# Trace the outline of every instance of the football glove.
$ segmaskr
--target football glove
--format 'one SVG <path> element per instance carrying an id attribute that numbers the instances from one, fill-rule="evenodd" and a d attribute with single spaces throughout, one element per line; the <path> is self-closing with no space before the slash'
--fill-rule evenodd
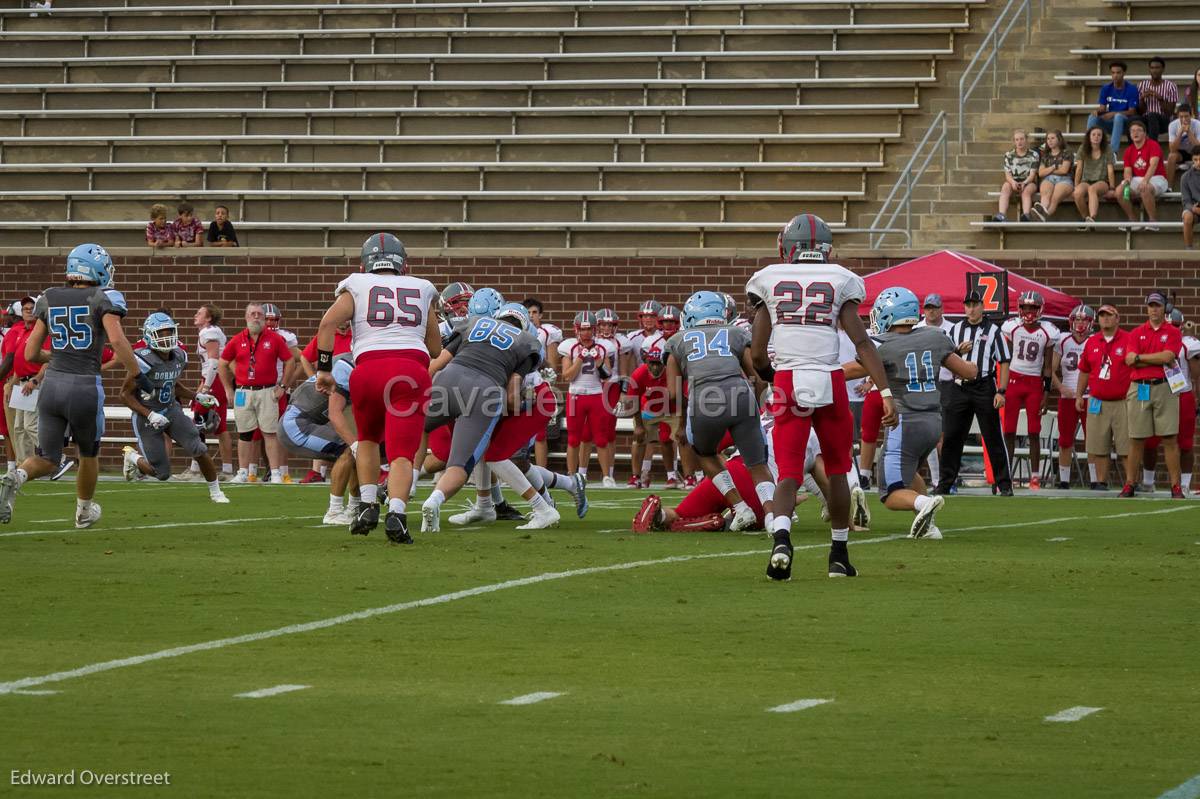
<path id="1" fill-rule="evenodd" d="M 558 374 L 552 367 L 546 366 L 541 369 L 540 373 L 543 379 L 549 382 L 553 382 L 558 379 Z"/>
<path id="2" fill-rule="evenodd" d="M 201 392 L 195 395 L 195 401 L 202 407 L 206 409 L 216 407 L 218 404 L 218 400 L 211 394 Z"/>
<path id="3" fill-rule="evenodd" d="M 149 415 L 145 418 L 153 429 L 158 430 L 162 430 L 169 426 L 170 422 L 169 418 L 155 411 L 151 411 Z"/>

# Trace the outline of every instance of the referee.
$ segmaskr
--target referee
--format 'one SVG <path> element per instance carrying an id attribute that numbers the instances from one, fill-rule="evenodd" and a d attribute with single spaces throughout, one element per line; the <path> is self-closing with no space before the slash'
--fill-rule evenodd
<path id="1" fill-rule="evenodd" d="M 972 290 L 964 299 L 966 319 L 953 324 L 947 334 L 957 346 L 957 354 L 978 366 L 978 377 L 970 381 L 949 380 L 940 383 L 943 419 L 944 442 L 940 467 L 940 479 L 934 493 L 948 494 L 956 483 L 961 465 L 963 448 L 971 427 L 972 417 L 978 418 L 979 427 L 999 493 L 1006 496 L 1013 495 L 1008 455 L 1001 431 L 999 410 L 1004 404 L 1004 388 L 997 389 L 996 384 L 1005 385 L 1011 354 L 998 323 L 984 319 L 981 293 Z"/>

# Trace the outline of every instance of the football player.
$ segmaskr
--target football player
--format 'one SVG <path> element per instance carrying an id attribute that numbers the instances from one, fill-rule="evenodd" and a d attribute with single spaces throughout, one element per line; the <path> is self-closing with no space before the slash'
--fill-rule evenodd
<path id="1" fill-rule="evenodd" d="M 558 345 L 563 341 L 563 334 L 561 329 L 554 325 L 543 321 L 543 306 L 539 299 L 531 297 L 525 299 L 522 303 L 528 310 L 532 327 L 544 351 L 544 360 L 541 370 L 543 380 L 556 381 L 559 367 Z M 556 423 L 555 417 L 548 421 L 547 426 L 536 433 L 534 447 L 535 462 L 544 469 L 548 463 L 547 429 Z"/>
<path id="2" fill-rule="evenodd" d="M 1044 301 L 1039 292 L 1030 290 L 1022 293 L 1018 300 L 1018 317 L 1007 321 L 1001 327 L 1002 333 L 1010 343 L 1012 353 L 1003 414 L 1003 433 L 1010 457 L 1015 450 L 1017 429 L 1020 411 L 1024 407 L 1026 414 L 1030 456 L 1030 491 L 1040 490 L 1040 445 L 1041 417 L 1047 411 L 1052 369 L 1052 350 L 1061 333 L 1049 322 L 1041 319 Z"/>
<path id="3" fill-rule="evenodd" d="M 628 408 L 636 423 L 651 435 L 645 437 L 644 446 L 635 448 L 637 459 L 632 462 L 633 475 L 630 483 L 631 487 L 649 488 L 653 460 L 651 450 L 655 442 L 660 444 L 664 466 L 673 482 L 675 457 L 674 436 L 681 423 L 677 402 L 672 399 L 667 388 L 666 359 L 668 354 L 658 346 L 643 353 L 644 363 L 636 368 L 631 376 L 625 395 L 633 406 Z"/>
<path id="4" fill-rule="evenodd" d="M 436 312 L 437 291 L 430 282 L 408 274 L 408 257 L 402 243 L 390 233 L 375 233 L 363 243 L 360 258 L 362 273 L 350 275 L 335 288 L 335 303 L 325 313 L 318 328 L 317 389 L 329 396 L 335 389 L 332 348 L 337 327 L 352 319 L 352 349 L 355 365 L 350 381 L 352 405 L 358 437 L 356 467 L 363 504 L 351 524 L 351 533 L 366 534 L 377 526 L 379 517 L 377 479 L 380 468 L 380 444 L 385 442 L 391 465 L 387 483 L 389 501 L 384 530 L 392 543 L 412 543 L 407 527 L 406 508 L 413 484 L 413 460 L 422 442 L 426 399 L 431 386 L 429 363 L 442 352 Z"/>
<path id="5" fill-rule="evenodd" d="M 1076 438 L 1081 425 L 1086 435 L 1087 417 L 1076 410 L 1076 401 L 1079 376 L 1079 363 L 1087 340 L 1092 333 L 1096 315 L 1088 305 L 1078 305 L 1071 311 L 1068 320 L 1070 330 L 1069 335 L 1061 336 L 1053 347 L 1051 376 L 1054 389 L 1058 392 L 1057 419 L 1059 434 L 1059 471 L 1058 489 L 1070 488 L 1072 459 L 1075 455 Z M 1090 482 L 1096 482 L 1094 464 L 1090 469 Z"/>
<path id="6" fill-rule="evenodd" d="M 634 349 L 635 359 L 639 364 L 638 368 L 646 363 L 647 351 L 642 347 L 647 337 L 655 335 L 659 327 L 659 316 L 662 306 L 658 301 L 651 299 L 642 303 L 637 314 L 639 328 L 628 333 L 626 337 Z M 646 456 L 647 444 L 646 428 L 641 413 L 634 413 L 631 452 L 632 473 L 628 485 L 634 488 L 647 488 L 649 483 L 639 477 L 639 472 Z M 658 347 L 654 351 L 665 357 L 662 348 Z M 661 365 L 665 366 L 665 360 Z"/>
<path id="7" fill-rule="evenodd" d="M 756 523 L 756 515 L 718 458 L 718 447 L 728 432 L 753 478 L 754 491 L 766 513 L 770 515 L 774 483 L 766 462 L 766 444 L 760 428 L 758 403 L 749 376 L 754 370 L 749 351 L 750 337 L 742 328 L 727 323 L 727 305 L 724 297 L 716 292 L 700 291 L 693 294 L 684 305 L 684 328 L 667 341 L 667 385 L 674 398 L 678 398 L 680 378 L 687 380 L 687 440 L 698 456 L 705 473 L 735 511 L 730 528 L 736 532 L 750 528 Z"/>
<path id="8" fill-rule="evenodd" d="M 927 496 L 924 480 L 918 473 L 918 467 L 936 447 L 941 436 L 941 408 L 938 377 L 939 369 L 944 366 L 960 379 L 971 380 L 977 376 L 977 366 L 959 357 L 951 340 L 939 329 L 928 327 L 915 328 L 922 315 L 918 297 L 905 287 L 891 287 L 880 292 L 872 307 L 870 318 L 878 358 L 882 361 L 889 381 L 884 386 L 893 394 L 898 411 L 897 424 L 889 429 L 883 443 L 877 479 L 881 500 L 890 511 L 913 511 L 916 515 L 909 532 L 909 538 L 942 537 L 935 524 L 935 515 L 946 503 L 943 495 Z M 861 377 L 867 372 L 858 362 L 843 365 L 847 378 Z"/>
<path id="9" fill-rule="evenodd" d="M 179 346 L 178 325 L 167 313 L 157 312 L 146 318 L 142 330 L 146 347 L 134 351 L 141 373 L 148 378 L 153 388 L 148 392 L 139 390 L 132 375 L 122 385 L 120 398 L 132 412 L 132 425 L 141 453 L 127 445 L 123 451 L 123 473 L 127 481 L 135 479 L 139 474 L 165 481 L 171 477 L 170 459 L 165 440 L 167 436 L 189 456 L 196 461 L 208 486 L 211 502 L 226 505 L 230 500 L 221 492 L 216 468 L 192 416 L 184 414 L 180 402 L 194 400 L 205 409 L 215 408 L 218 402 L 211 394 L 195 395 L 179 381 L 187 363 L 187 353 Z"/>
<path id="10" fill-rule="evenodd" d="M 482 463 L 494 434 L 506 411 L 520 408 L 524 376 L 535 370 L 540 362 L 540 344 L 528 327 L 528 316 L 523 306 L 512 303 L 493 310 L 484 300 L 487 289 L 482 289 L 471 299 L 469 318 L 455 327 L 445 346 L 454 358 L 434 376 L 424 431 L 430 433 L 453 420 L 454 426 L 446 467 L 431 494 L 422 506 L 422 532 L 438 532 L 441 506 L 461 489 L 477 464 Z M 515 468 L 505 472 L 506 482 L 529 494 L 534 513 L 531 521 L 517 529 L 539 529 L 557 524 L 560 515 L 534 491 Z"/>
<path id="11" fill-rule="evenodd" d="M 698 479 L 695 475 L 699 468 L 698 460 L 693 450 L 685 442 L 677 446 L 677 460 L 666 464 L 667 472 L 666 488 L 675 489 L 681 486 L 689 490 L 698 484 Z M 671 305 L 661 307 L 659 329 L 657 333 L 646 337 L 642 344 L 643 359 L 648 351 L 655 348 L 665 350 L 666 341 L 679 331 L 682 314 L 678 307 Z M 681 482 L 677 477 L 680 470 L 684 476 Z"/>
<path id="12" fill-rule="evenodd" d="M 210 419 L 212 426 L 206 431 L 217 437 L 222 479 L 230 479 L 234 473 L 232 438 L 227 428 L 229 404 L 222 381 L 218 379 L 218 367 L 220 355 L 227 342 L 227 336 L 219 325 L 222 315 L 222 310 L 210 302 L 198 307 L 192 321 L 197 330 L 197 358 L 201 368 L 201 379 L 194 390 L 194 394 L 207 394 L 216 398 L 218 404 L 209 410 L 194 401 L 191 410 L 197 419 Z M 175 480 L 192 481 L 202 479 L 198 465 L 194 460 L 188 468 L 176 475 Z"/>
<path id="13" fill-rule="evenodd" d="M 607 364 L 616 356 L 613 343 L 595 338 L 596 326 L 595 314 L 581 310 L 574 318 L 574 336 L 560 343 L 558 349 L 561 360 L 561 378 L 569 383 L 566 416 L 568 439 L 568 473 L 580 473 L 586 481 L 590 455 L 582 446 L 585 441 L 596 446 L 602 474 L 607 475 L 612 464 L 609 459 L 607 411 L 605 402 L 603 382 L 610 377 Z"/>
<path id="14" fill-rule="evenodd" d="M 36 321 L 26 342 L 25 359 L 31 363 L 49 363 L 38 397 L 39 437 L 37 453 L 25 459 L 16 469 L 0 477 L 0 523 L 10 523 L 15 496 L 25 481 L 52 474 L 61 462 L 65 433 L 69 427 L 78 449 L 76 528 L 88 528 L 101 518 L 101 506 L 94 501 L 100 441 L 104 431 L 104 393 L 100 378 L 101 354 L 106 342 L 110 342 L 116 356 L 141 391 L 152 392 L 153 386 L 141 370 L 120 324 L 127 312 L 124 295 L 110 286 L 115 269 L 107 250 L 92 243 L 76 246 L 67 257 L 65 286 L 48 288 L 38 300 L 34 310 Z M 48 355 L 41 347 L 49 334 L 52 348 Z"/>
<path id="15" fill-rule="evenodd" d="M 303 349 L 299 361 L 305 379 L 314 377 L 316 372 L 314 362 L 317 356 L 317 338 L 315 334 Z M 351 352 L 351 324 L 348 322 L 336 328 L 333 352 L 335 358 L 339 355 Z M 309 472 L 300 480 L 300 484 L 307 484 L 321 482 L 327 477 L 329 468 L 327 462 L 320 460 L 313 460 Z"/>
<path id="16" fill-rule="evenodd" d="M 615 445 L 618 411 L 622 394 L 634 367 L 636 358 L 634 348 L 628 338 L 617 332 L 618 316 L 611 308 L 602 308 L 596 311 L 597 337 L 613 345 L 614 353 L 607 366 L 612 378 L 604 382 L 605 396 L 606 419 L 608 426 L 608 460 L 610 464 L 608 472 L 603 476 L 603 488 L 618 488 L 614 478 L 615 460 Z"/>
<path id="17" fill-rule="evenodd" d="M 763 380 L 774 384 L 771 411 L 775 419 L 772 437 L 779 478 L 774 495 L 774 545 L 767 569 L 768 577 L 777 580 L 790 580 L 793 554 L 790 529 L 798 482 L 802 480 L 809 430 L 815 428 L 830 479 L 831 548 L 828 559 L 828 574 L 832 577 L 854 576 L 858 573 L 850 562 L 847 549 L 851 507 L 850 488 L 846 481 L 833 478 L 851 471 L 853 420 L 839 359 L 838 327 L 849 335 L 866 370 L 877 385 L 885 385 L 887 375 L 858 314 L 859 303 L 866 297 L 864 280 L 831 261 L 832 235 L 827 225 L 813 214 L 800 214 L 786 224 L 777 238 L 782 262 L 760 270 L 747 282 L 746 291 L 755 310 L 752 346 L 753 365 Z M 890 389 L 882 389 L 885 425 L 896 421 Z M 767 343 L 773 343 L 775 368 L 771 364 Z"/>

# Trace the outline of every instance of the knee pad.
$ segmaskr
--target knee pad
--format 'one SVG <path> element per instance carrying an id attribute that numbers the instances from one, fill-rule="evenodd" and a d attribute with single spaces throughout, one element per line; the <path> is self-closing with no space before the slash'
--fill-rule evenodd
<path id="1" fill-rule="evenodd" d="M 248 443 L 254 440 L 254 430 L 246 432 L 238 432 L 238 439 Z"/>

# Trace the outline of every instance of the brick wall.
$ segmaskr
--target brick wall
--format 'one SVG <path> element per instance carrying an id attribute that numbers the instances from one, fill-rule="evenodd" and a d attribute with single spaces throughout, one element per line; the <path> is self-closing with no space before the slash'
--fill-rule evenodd
<path id="1" fill-rule="evenodd" d="M 720 256 L 627 257 L 623 256 L 499 257 L 459 256 L 413 257 L 412 271 L 440 286 L 457 279 L 479 286 L 493 285 L 513 300 L 535 295 L 545 303 L 548 321 L 567 328 L 576 310 L 612 306 L 629 326 L 639 303 L 649 297 L 681 305 L 688 294 L 701 288 L 728 291 L 741 299 L 746 279 L 758 268 L 773 261 L 769 254 Z M 248 300 L 273 301 L 281 307 L 286 325 L 300 336 L 302 346 L 313 333 L 339 279 L 357 268 L 357 253 L 328 255 L 306 254 L 282 257 L 275 252 L 248 250 L 225 254 L 148 256 L 144 250 L 116 251 L 117 283 L 130 304 L 131 329 L 159 304 L 171 308 L 183 326 L 185 342 L 192 340 L 191 315 L 200 303 L 213 302 L 225 310 L 227 333 L 240 329 L 241 311 Z M 1168 286 L 1179 291 L 1178 305 L 1189 315 L 1200 310 L 1200 271 L 1194 262 L 1175 258 L 1072 258 L 1059 255 L 1016 255 L 1010 252 L 995 253 L 994 263 L 1083 298 L 1094 306 L 1106 301 L 1117 305 L 1126 321 L 1144 318 L 1141 304 L 1148 289 Z M 59 283 L 65 253 L 0 256 L 0 300 L 8 301 Z M 874 254 L 842 253 L 839 262 L 863 275 L 912 258 L 916 253 Z M 108 385 L 111 398 L 116 386 Z"/>

